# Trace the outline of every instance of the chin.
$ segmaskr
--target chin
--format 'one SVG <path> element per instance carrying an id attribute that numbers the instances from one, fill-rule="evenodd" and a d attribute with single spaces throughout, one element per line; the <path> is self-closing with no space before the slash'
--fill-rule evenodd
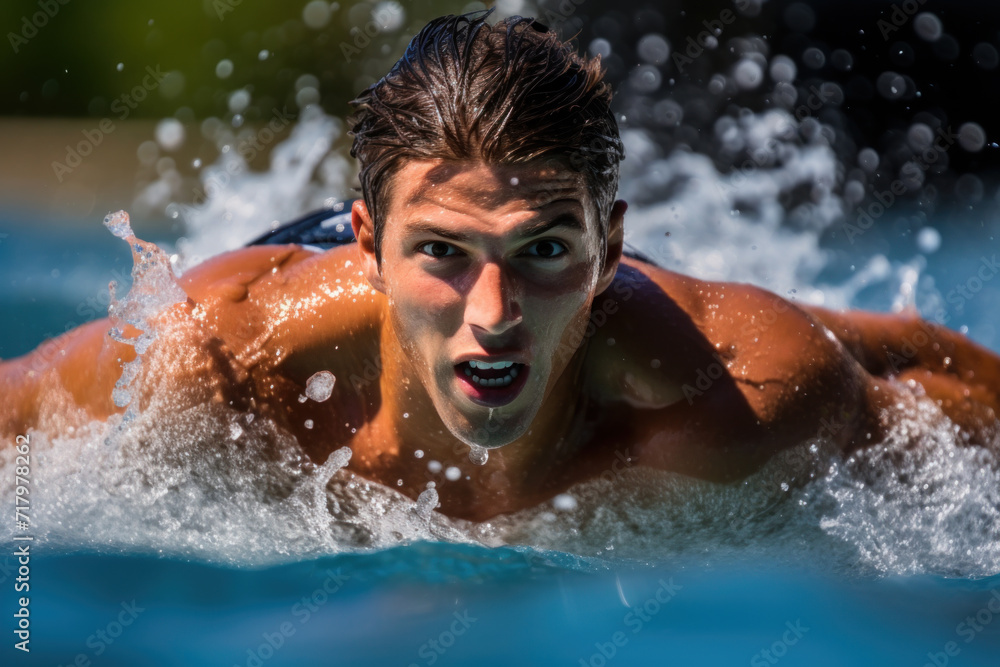
<path id="1" fill-rule="evenodd" d="M 481 406 L 470 406 L 466 409 L 460 409 L 457 403 L 461 398 L 445 398 L 449 403 L 446 410 L 438 410 L 440 417 L 453 436 L 468 445 L 476 445 L 489 449 L 496 449 L 512 443 L 525 434 L 535 417 L 541 401 L 526 402 L 526 407 L 518 408 L 511 406 L 502 406 L 491 410 Z"/>

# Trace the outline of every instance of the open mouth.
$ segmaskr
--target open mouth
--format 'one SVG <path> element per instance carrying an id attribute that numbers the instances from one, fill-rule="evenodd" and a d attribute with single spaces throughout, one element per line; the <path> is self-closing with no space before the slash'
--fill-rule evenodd
<path id="1" fill-rule="evenodd" d="M 508 361 L 490 362 L 472 360 L 455 365 L 455 372 L 467 394 L 476 402 L 492 407 L 503 405 L 513 400 L 523 387 L 530 368 L 525 364 Z"/>

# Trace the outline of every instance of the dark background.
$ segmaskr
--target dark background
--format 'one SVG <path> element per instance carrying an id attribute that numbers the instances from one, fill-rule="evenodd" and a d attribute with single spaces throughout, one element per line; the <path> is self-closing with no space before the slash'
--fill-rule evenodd
<path id="1" fill-rule="evenodd" d="M 646 127 L 668 151 L 682 144 L 715 157 L 721 170 L 732 167 L 712 149 L 709 129 L 718 116 L 773 107 L 768 79 L 756 91 L 712 94 L 705 87 L 713 74 L 727 71 L 739 58 L 741 39 L 760 35 L 772 56 L 783 53 L 797 62 L 799 99 L 824 82 L 835 82 L 843 92 L 843 102 L 828 105 L 815 116 L 839 130 L 835 148 L 848 168 L 861 147 L 873 147 L 883 156 L 878 172 L 865 183 L 868 190 L 887 187 L 912 154 L 905 146 L 905 130 L 916 120 L 954 129 L 971 120 L 986 130 L 986 144 L 982 151 L 949 150 L 946 163 L 930 168 L 925 185 L 909 193 L 924 206 L 952 200 L 970 206 L 995 204 L 1000 150 L 991 144 L 1000 131 L 998 115 L 992 109 L 997 89 L 1000 3 L 932 0 L 899 3 L 853 0 L 772 0 L 746 10 L 749 0 L 719 2 L 608 0 L 543 0 L 538 18 L 585 49 L 597 38 L 605 38 L 613 47 L 605 61 L 625 127 Z M 139 83 L 147 65 L 172 73 L 170 81 L 132 112 L 131 119 L 175 117 L 188 125 L 209 117 L 232 118 L 226 103 L 231 91 L 246 87 L 254 99 L 243 115 L 245 123 L 266 122 L 274 108 L 296 109 L 295 82 L 304 73 L 318 78 L 322 105 L 329 113 L 346 116 L 348 99 L 387 71 L 415 31 L 432 17 L 477 6 L 462 2 L 402 0 L 407 20 L 396 30 L 380 32 L 353 57 L 345 57 L 343 45 L 358 46 L 355 36 L 369 18 L 374 3 L 345 2 L 332 11 L 324 28 L 308 28 L 303 21 L 304 2 L 268 3 L 258 0 L 168 0 L 131 1 L 39 0 L 58 12 L 14 53 L 10 35 L 24 32 L 24 19 L 42 12 L 38 0 L 9 0 L 0 5 L 4 44 L 0 45 L 0 116 L 101 118 L 110 114 L 110 102 Z M 672 59 L 658 66 L 663 82 L 654 92 L 637 92 L 628 79 L 640 61 L 635 48 L 641 36 L 658 32 L 669 41 L 672 53 L 681 50 L 727 7 L 737 16 L 719 37 L 719 48 L 707 51 L 681 73 Z M 915 35 L 913 11 L 932 12 L 943 23 L 944 37 L 932 43 Z M 908 78 L 908 93 L 892 101 L 877 91 L 878 77 L 888 70 Z M 670 97 L 685 107 L 684 124 L 677 128 L 656 114 L 656 101 Z M 827 57 L 824 65 L 813 70 L 802 62 L 808 47 L 818 47 Z M 234 62 L 233 74 L 224 81 L 216 76 L 215 65 L 224 57 Z M 836 66 L 831 54 L 839 48 L 851 53 L 851 69 Z M 907 20 L 885 37 L 884 26 L 890 26 L 895 6 Z M 531 14 L 529 6 L 507 4 L 500 7 Z M 973 182 L 959 180 L 967 173 L 977 174 Z"/>

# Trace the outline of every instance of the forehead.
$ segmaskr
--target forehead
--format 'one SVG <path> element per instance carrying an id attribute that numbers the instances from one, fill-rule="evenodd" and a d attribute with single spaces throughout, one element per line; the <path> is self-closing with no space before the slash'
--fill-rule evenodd
<path id="1" fill-rule="evenodd" d="M 578 204 L 589 220 L 592 200 L 583 175 L 553 160 L 510 165 L 492 165 L 480 161 L 408 160 L 393 176 L 390 187 L 389 214 L 395 214 L 425 206 L 438 207 L 475 212 L 487 212 L 501 210 L 541 211 L 550 208 Z"/>

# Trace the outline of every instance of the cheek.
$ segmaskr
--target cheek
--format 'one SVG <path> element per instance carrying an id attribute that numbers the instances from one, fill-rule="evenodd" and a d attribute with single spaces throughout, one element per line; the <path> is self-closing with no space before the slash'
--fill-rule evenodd
<path id="1" fill-rule="evenodd" d="M 437 343 L 437 339 L 451 335 L 457 327 L 455 323 L 461 321 L 461 301 L 457 293 L 445 283 L 420 271 L 396 278 L 389 287 L 389 296 L 395 329 L 409 339 Z"/>
<path id="2" fill-rule="evenodd" d="M 589 267 L 583 266 L 575 270 L 567 271 L 556 280 L 545 283 L 530 284 L 525 286 L 523 303 L 527 305 L 533 316 L 533 320 L 541 326 L 560 329 L 572 326 L 582 317 L 585 325 L 592 296 L 594 276 Z"/>

